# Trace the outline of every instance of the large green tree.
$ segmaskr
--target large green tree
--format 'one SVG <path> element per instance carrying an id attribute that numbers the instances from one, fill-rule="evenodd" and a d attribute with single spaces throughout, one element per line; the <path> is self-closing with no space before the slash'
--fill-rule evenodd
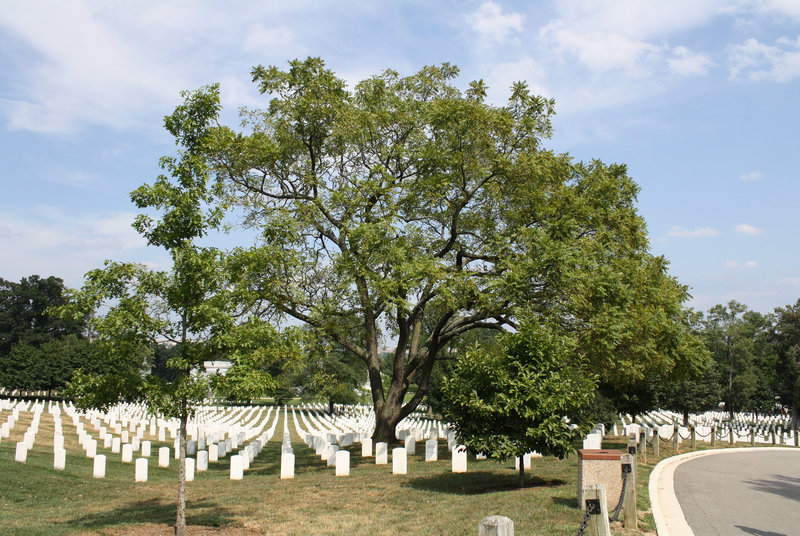
<path id="1" fill-rule="evenodd" d="M 562 458 L 574 450 L 574 443 L 588 431 L 586 426 L 572 426 L 567 418 L 574 417 L 591 402 L 597 379 L 570 353 L 571 347 L 551 330 L 536 326 L 523 325 L 518 332 L 503 334 L 495 348 L 475 347 L 459 357 L 450 377 L 444 383 L 444 418 L 455 426 L 459 438 L 472 452 L 503 460 L 513 456 L 519 458 L 519 487 L 524 486 L 524 454 L 533 451 Z"/>
<path id="2" fill-rule="evenodd" d="M 622 165 L 577 162 L 542 147 L 549 134 L 554 102 L 531 94 L 524 82 L 515 84 L 504 107 L 487 103 L 485 83 L 476 80 L 463 92 L 453 84 L 459 70 L 448 64 L 423 69 L 405 78 L 390 70 L 349 87 L 317 58 L 290 62 L 289 70 L 260 66 L 253 69 L 253 80 L 270 99 L 266 108 L 244 111 L 244 129 L 217 128 L 215 146 L 206 153 L 230 202 L 244 210 L 244 223 L 257 229 L 263 240 L 257 247 L 238 250 L 237 293 L 260 312 L 292 317 L 358 357 L 367 370 L 376 417 L 375 440 L 393 441 L 396 424 L 416 408 L 428 390 L 430 378 L 442 349 L 462 334 L 479 328 L 500 329 L 518 324 L 517 312 L 577 336 L 580 343 L 576 356 L 590 364 L 604 382 L 621 389 L 653 372 L 691 366 L 692 355 L 682 351 L 681 305 L 687 291 L 667 274 L 665 261 L 649 254 L 644 222 L 634 209 L 638 189 Z M 395 341 L 389 380 L 382 379 L 379 351 L 389 336 Z"/>

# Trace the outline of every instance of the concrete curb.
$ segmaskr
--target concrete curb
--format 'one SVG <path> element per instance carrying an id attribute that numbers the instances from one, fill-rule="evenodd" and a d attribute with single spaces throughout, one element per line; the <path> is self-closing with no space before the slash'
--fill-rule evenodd
<path id="1" fill-rule="evenodd" d="M 786 447 L 743 447 L 697 451 L 675 456 L 665 459 L 658 463 L 651 473 L 649 480 L 648 487 L 652 511 L 655 521 L 658 536 L 694 536 L 693 532 L 686 521 L 674 490 L 674 471 L 681 464 L 692 459 L 717 454 L 761 451 L 778 449 L 782 450 Z"/>

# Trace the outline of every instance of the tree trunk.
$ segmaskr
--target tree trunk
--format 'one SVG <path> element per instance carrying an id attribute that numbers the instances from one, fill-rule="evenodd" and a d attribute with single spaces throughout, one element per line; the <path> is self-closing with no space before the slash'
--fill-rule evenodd
<path id="1" fill-rule="evenodd" d="M 518 482 L 519 488 L 523 488 L 524 486 L 524 456 L 520 456 L 518 457 L 519 469 L 519 478 Z"/>
<path id="2" fill-rule="evenodd" d="M 684 409 L 683 412 L 683 426 L 688 426 L 689 424 L 689 414 L 688 409 Z"/>
<path id="3" fill-rule="evenodd" d="M 328 403 L 329 408 L 329 412 L 328 410 L 329 415 L 333 415 L 334 411 L 334 403 L 332 399 L 329 399 L 329 405 Z"/>
<path id="4" fill-rule="evenodd" d="M 186 434 L 188 415 L 186 400 L 184 402 L 180 418 L 179 439 L 178 494 L 176 523 L 175 528 L 175 536 L 186 536 Z"/>
<path id="5" fill-rule="evenodd" d="M 380 442 L 384 442 L 391 446 L 397 442 L 396 433 L 396 427 L 399 421 L 398 417 L 400 410 L 399 406 L 390 407 L 385 404 L 381 413 L 376 412 L 375 424 L 375 428 L 372 439 L 374 443 Z"/>

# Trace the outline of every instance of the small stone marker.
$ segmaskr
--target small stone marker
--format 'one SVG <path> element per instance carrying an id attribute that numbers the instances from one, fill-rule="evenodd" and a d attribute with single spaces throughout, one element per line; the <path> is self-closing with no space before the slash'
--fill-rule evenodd
<path id="1" fill-rule="evenodd" d="M 452 459 L 451 464 L 452 468 L 452 472 L 457 473 L 463 473 L 467 472 L 467 448 L 463 445 L 459 445 L 453 449 L 452 454 Z"/>
<path id="2" fill-rule="evenodd" d="M 375 444 L 376 452 L 376 464 L 381 465 L 388 464 L 388 444 L 385 442 L 379 442 Z"/>
<path id="3" fill-rule="evenodd" d="M 393 474 L 407 474 L 407 454 L 406 449 L 402 447 L 392 449 L 392 462 Z"/>
<path id="4" fill-rule="evenodd" d="M 335 476 L 349 476 L 350 470 L 350 452 L 346 450 L 338 450 L 335 454 Z"/>
<path id="5" fill-rule="evenodd" d="M 94 456 L 93 469 L 93 478 L 104 478 L 106 470 L 106 456 L 102 454 Z"/>
<path id="6" fill-rule="evenodd" d="M 243 460 L 241 455 L 234 455 L 230 457 L 230 480 L 243 480 Z"/>
<path id="7" fill-rule="evenodd" d="M 218 462 L 219 458 L 219 446 L 215 443 L 211 443 L 208 448 L 208 462 Z"/>
<path id="8" fill-rule="evenodd" d="M 325 458 L 328 467 L 335 466 L 336 462 L 336 454 L 339 450 L 339 445 L 329 444 L 325 454 Z"/>
<path id="9" fill-rule="evenodd" d="M 141 456 L 144 457 L 150 457 L 151 455 L 151 442 L 148 440 L 146 440 L 141 442 Z"/>
<path id="10" fill-rule="evenodd" d="M 148 478 L 148 458 L 137 458 L 135 462 L 135 482 L 147 482 Z"/>
<path id="11" fill-rule="evenodd" d="M 194 458 L 185 458 L 185 475 L 186 481 L 193 481 L 195 477 L 196 461 Z"/>
<path id="12" fill-rule="evenodd" d="M 88 439 L 86 443 L 86 456 L 89 458 L 95 458 L 97 451 L 97 440 L 92 439 Z"/>
<path id="13" fill-rule="evenodd" d="M 120 453 L 121 451 L 121 439 L 118 437 L 114 437 L 112 438 L 111 447 L 112 453 Z"/>
<path id="14" fill-rule="evenodd" d="M 478 530 L 478 536 L 514 536 L 514 523 L 510 518 L 503 516 L 493 515 L 485 518 L 479 523 Z"/>
<path id="15" fill-rule="evenodd" d="M 290 452 L 284 451 L 281 456 L 281 470 L 280 479 L 289 479 L 294 478 L 295 455 Z"/>
<path id="16" fill-rule="evenodd" d="M 169 467 L 170 451 L 169 447 L 160 447 L 158 453 L 158 463 L 159 467 Z"/>
<path id="17" fill-rule="evenodd" d="M 438 460 L 438 441 L 435 439 L 430 439 L 425 442 L 426 447 L 425 452 L 425 460 L 426 462 Z"/>

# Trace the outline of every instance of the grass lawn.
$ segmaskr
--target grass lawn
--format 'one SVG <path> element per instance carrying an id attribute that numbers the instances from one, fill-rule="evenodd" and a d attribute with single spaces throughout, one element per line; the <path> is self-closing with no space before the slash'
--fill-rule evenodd
<path id="1" fill-rule="evenodd" d="M 408 475 L 391 475 L 391 465 L 376 466 L 373 458 L 361 458 L 358 444 L 351 449 L 351 477 L 339 477 L 295 436 L 296 479 L 280 480 L 280 432 L 284 425 L 279 421 L 275 438 L 267 444 L 240 481 L 229 481 L 229 457 L 209 465 L 209 471 L 196 474 L 196 480 L 187 484 L 187 518 L 190 534 L 203 535 L 476 535 L 479 520 L 494 513 L 514 519 L 516 535 L 576 535 L 582 516 L 576 501 L 577 454 L 565 460 L 535 458 L 524 489 L 517 488 L 513 462 L 470 461 L 467 474 L 450 473 L 450 457 L 442 441 L 439 450 L 440 462 L 424 462 L 424 444 L 418 446 L 416 455 L 409 456 Z M 0 440 L 0 535 L 12 536 L 101 534 L 105 535 L 172 534 L 177 492 L 177 460 L 171 459 L 169 468 L 157 468 L 157 447 L 167 445 L 154 442 L 147 483 L 134 483 L 134 465 L 122 463 L 120 455 L 98 447 L 108 458 L 106 479 L 92 478 L 92 461 L 82 454 L 71 419 L 62 419 L 67 461 L 66 471 L 53 470 L 53 416 L 43 412 L 36 442 L 25 464 L 14 462 L 14 447 L 30 424 L 32 413 L 22 412 L 10 438 Z M 637 532 L 612 523 L 612 533 L 629 535 L 655 533 L 647 493 L 647 478 L 656 461 L 651 454 L 645 464 L 639 464 L 638 499 L 641 526 Z M 625 448 L 624 437 L 604 442 L 604 448 Z M 671 446 L 662 443 L 661 458 L 675 454 Z M 5 422 L 10 412 L 0 412 L 0 423 Z"/>

